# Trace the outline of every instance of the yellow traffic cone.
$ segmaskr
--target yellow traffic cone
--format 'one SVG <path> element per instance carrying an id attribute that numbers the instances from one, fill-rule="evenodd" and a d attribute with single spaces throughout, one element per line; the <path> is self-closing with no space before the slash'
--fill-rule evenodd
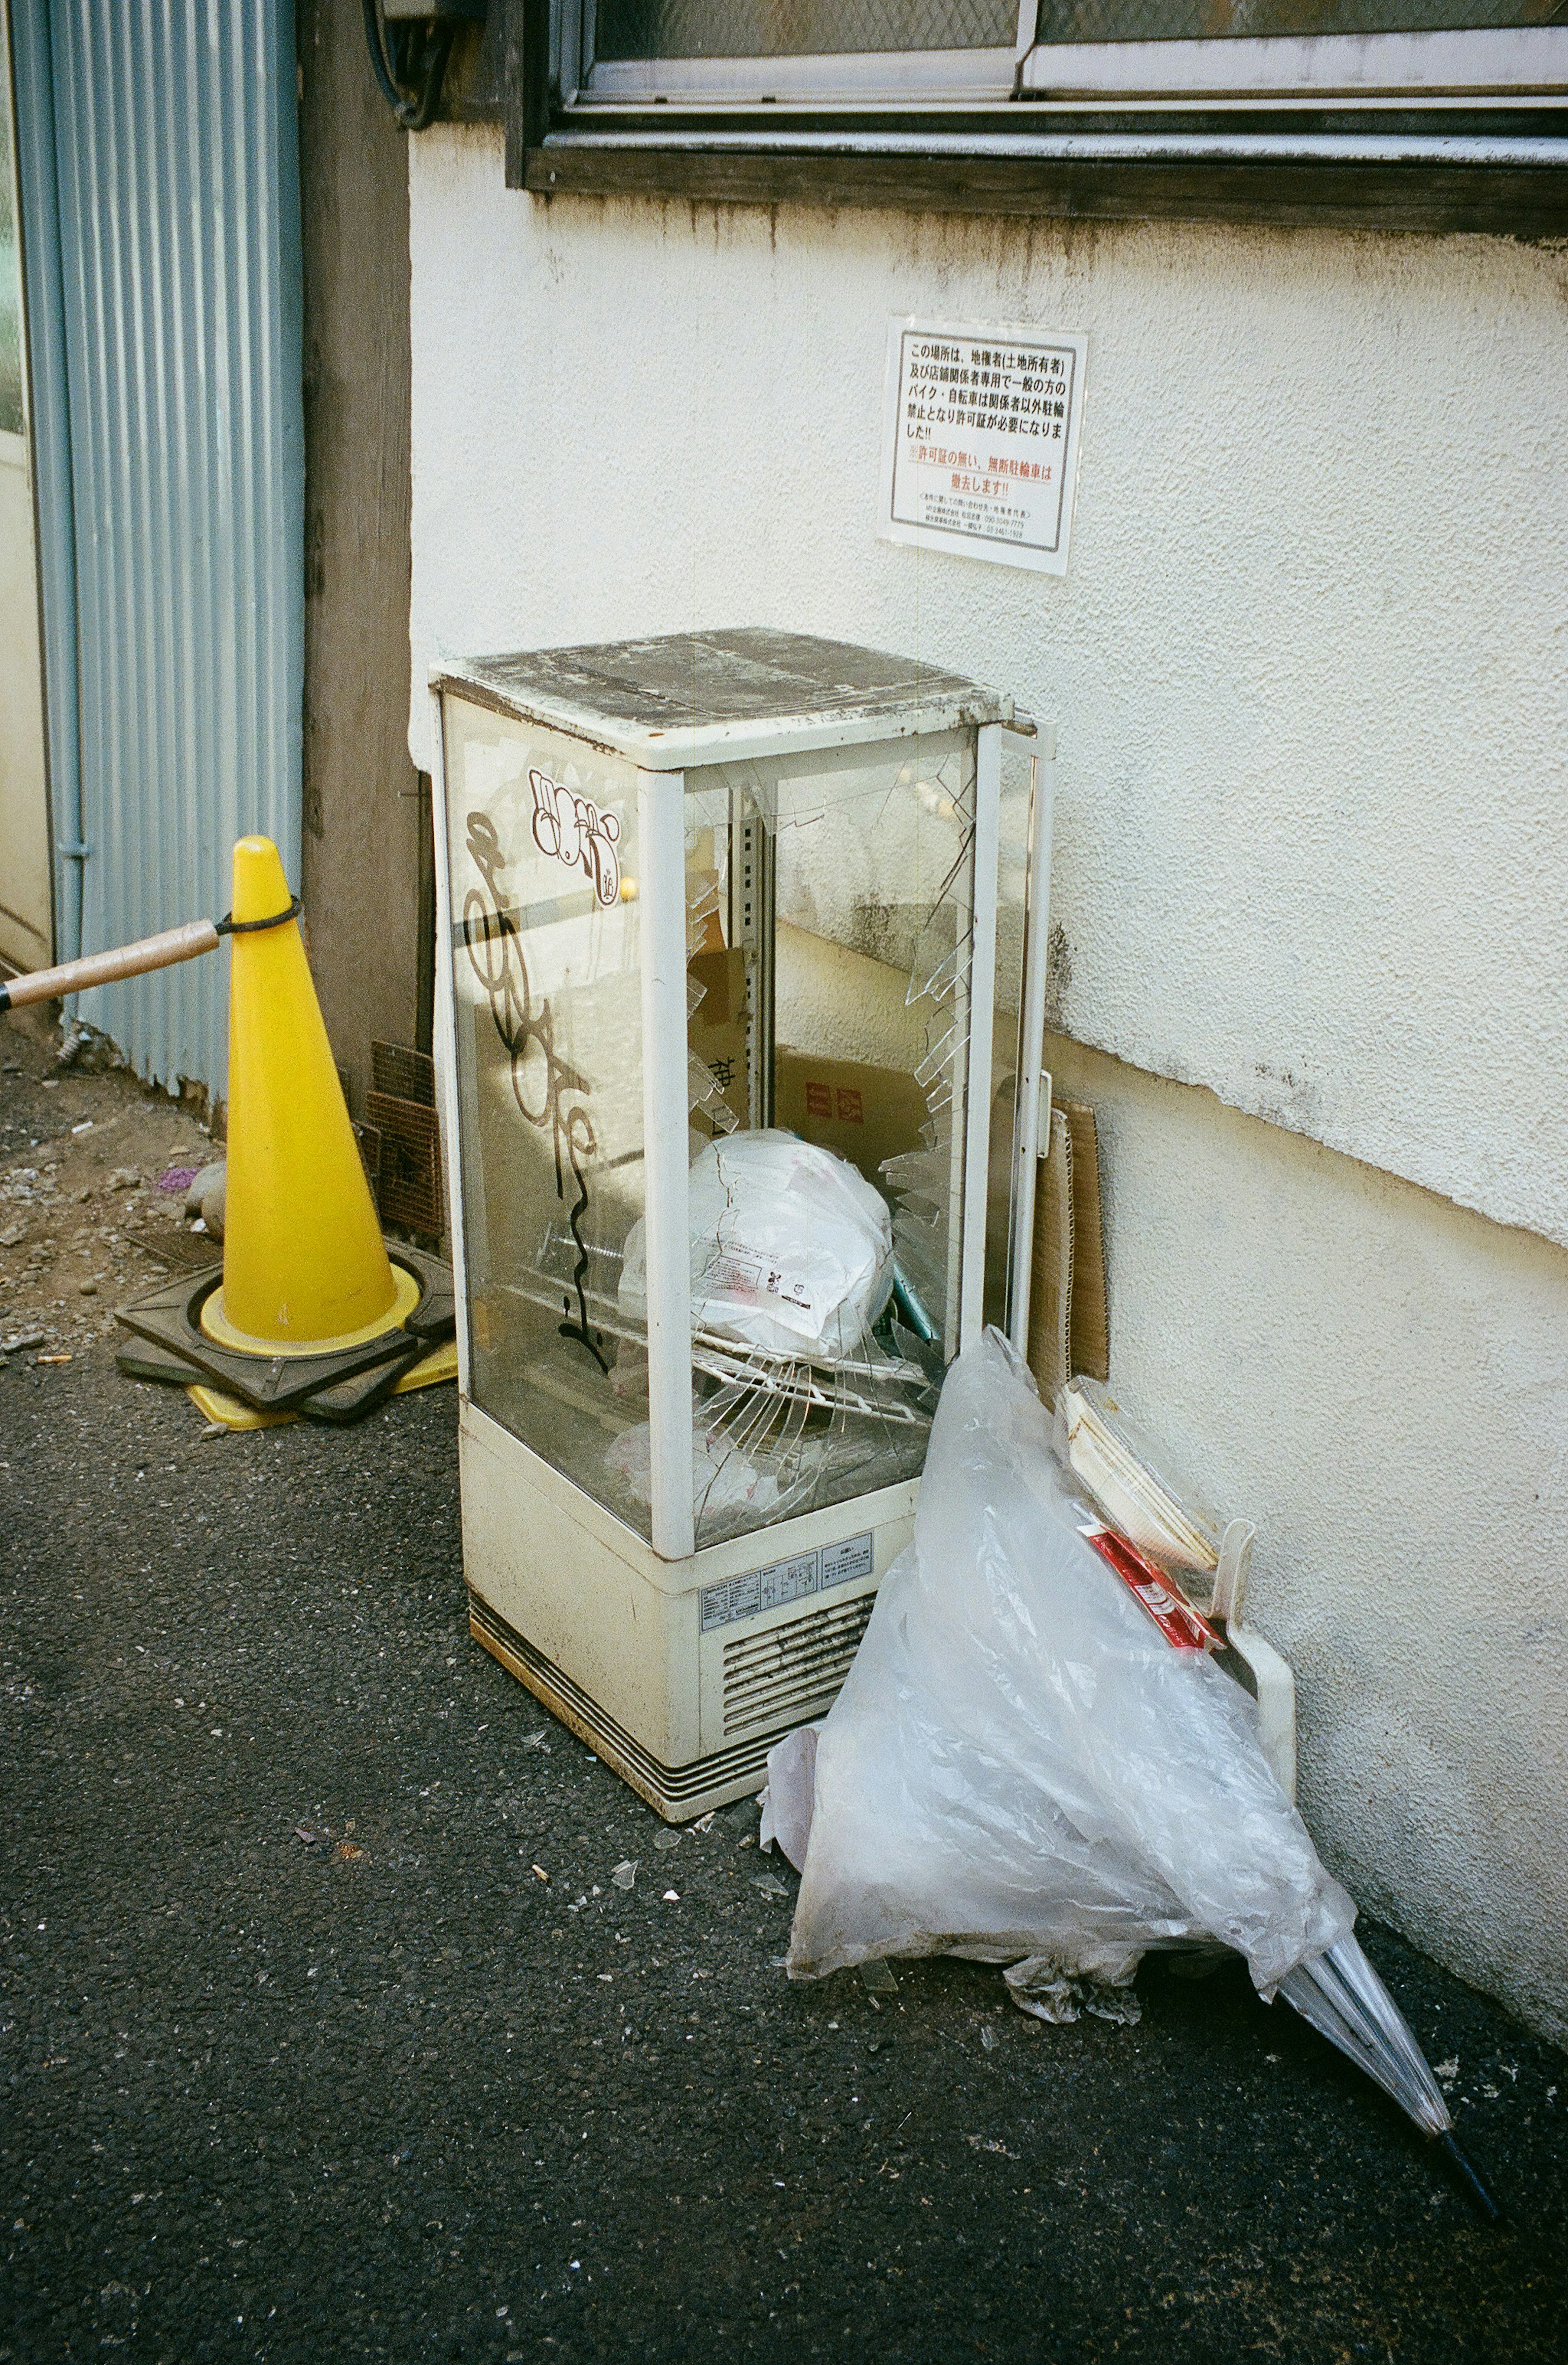
<path id="1" fill-rule="evenodd" d="M 233 855 L 227 1171 L 222 1286 L 200 1308 L 200 1328 L 219 1346 L 250 1354 L 319 1356 L 358 1345 L 400 1326 L 420 1301 L 420 1282 L 387 1258 L 296 921 L 268 925 L 291 906 L 279 851 L 268 838 L 254 835 L 237 842 Z"/>
<path id="2" fill-rule="evenodd" d="M 270 1425 L 275 1419 L 354 1420 L 386 1396 L 455 1375 L 451 1272 L 436 1259 L 399 1244 L 389 1254 L 382 1240 L 276 847 L 260 835 L 239 841 L 233 855 L 233 911 L 226 922 L 203 924 L 210 936 L 231 934 L 228 1163 L 223 1264 L 158 1285 L 116 1314 L 131 1339 L 116 1359 L 131 1376 L 185 1385 L 207 1418 L 235 1429 Z"/>

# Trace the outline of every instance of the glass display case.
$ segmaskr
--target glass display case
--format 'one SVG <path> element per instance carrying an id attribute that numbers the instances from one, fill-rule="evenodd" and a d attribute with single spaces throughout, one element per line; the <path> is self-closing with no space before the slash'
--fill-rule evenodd
<path id="1" fill-rule="evenodd" d="M 440 668 L 443 1083 L 460 1327 L 465 1552 L 474 1633 L 667 1816 L 689 1816 L 756 1785 L 770 1740 L 829 1703 L 863 1630 L 877 1580 L 906 1540 L 943 1368 L 983 1317 L 989 1144 L 1018 1066 L 1016 1034 L 994 1043 L 1002 730 L 1019 725 L 1007 698 L 927 667 L 840 644 L 755 629 L 483 659 Z"/>

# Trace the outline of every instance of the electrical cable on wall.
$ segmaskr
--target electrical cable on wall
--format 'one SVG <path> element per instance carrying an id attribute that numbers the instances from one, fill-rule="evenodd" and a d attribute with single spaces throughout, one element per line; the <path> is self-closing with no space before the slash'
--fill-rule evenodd
<path id="1" fill-rule="evenodd" d="M 421 13 L 389 26 L 385 0 L 361 0 L 367 45 L 377 84 L 401 127 L 411 131 L 422 130 L 432 122 L 439 106 L 445 74 L 460 22 L 485 17 L 485 0 L 439 0 Z"/>

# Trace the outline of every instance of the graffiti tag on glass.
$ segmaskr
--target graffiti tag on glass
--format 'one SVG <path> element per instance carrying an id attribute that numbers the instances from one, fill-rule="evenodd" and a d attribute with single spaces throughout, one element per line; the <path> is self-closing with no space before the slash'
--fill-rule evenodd
<path id="1" fill-rule="evenodd" d="M 589 1259 L 579 1224 L 590 1200 L 584 1164 L 597 1154 L 597 1138 L 585 1102 L 592 1091 L 588 1080 L 555 1052 L 554 1014 L 548 998 L 534 999 L 515 918 L 505 902 L 497 880 L 507 863 L 493 820 L 482 811 L 466 815 L 467 852 L 488 893 L 471 886 L 465 897 L 464 936 L 471 964 L 488 996 L 495 1029 L 509 1056 L 512 1096 L 525 1122 L 551 1135 L 557 1197 L 566 1203 L 566 1171 L 568 1167 L 577 1193 L 567 1217 L 578 1254 L 573 1278 L 575 1299 L 565 1297 L 559 1333 L 584 1345 L 604 1372 L 610 1368 L 588 1320 L 585 1285 Z"/>
<path id="2" fill-rule="evenodd" d="M 619 819 L 536 768 L 528 774 L 534 799 L 532 833 L 535 844 L 543 854 L 570 868 L 581 868 L 593 884 L 598 902 L 606 908 L 617 902 L 620 890 Z"/>

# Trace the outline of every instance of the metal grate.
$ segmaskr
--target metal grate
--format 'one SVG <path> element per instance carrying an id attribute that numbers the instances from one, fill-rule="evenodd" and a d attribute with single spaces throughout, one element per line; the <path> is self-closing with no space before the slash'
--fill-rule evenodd
<path id="1" fill-rule="evenodd" d="M 435 1076 L 432 1058 L 409 1048 L 375 1041 L 371 1046 L 373 1088 L 376 1093 L 386 1094 L 434 1110 L 436 1104 Z"/>
<path id="2" fill-rule="evenodd" d="M 439 1138 L 434 1110 L 373 1090 L 365 1098 L 367 1125 L 379 1132 L 379 1149 L 376 1185 L 378 1211 L 384 1223 L 400 1226 L 427 1238 L 439 1238 L 443 1228 L 440 1181 Z"/>
<path id="3" fill-rule="evenodd" d="M 382 1221 L 428 1238 L 439 1239 L 444 1228 L 433 1062 L 428 1055 L 402 1046 L 373 1041 L 371 1050 L 373 1088 L 365 1094 L 365 1125 L 360 1130 L 362 1154 L 369 1165 L 365 1135 L 373 1131 L 376 1137 L 375 1192 Z"/>
<path id="4" fill-rule="evenodd" d="M 162 1266 L 175 1272 L 193 1272 L 214 1266 L 221 1257 L 220 1245 L 208 1234 L 195 1234 L 183 1227 L 147 1224 L 128 1227 L 126 1237 Z"/>
<path id="5" fill-rule="evenodd" d="M 817 1609 L 756 1634 L 742 1635 L 725 1644 L 723 1654 L 724 1735 L 764 1722 L 771 1726 L 796 1721 L 831 1702 L 846 1675 L 869 1620 L 875 1596 L 868 1591 L 847 1601 Z"/>

